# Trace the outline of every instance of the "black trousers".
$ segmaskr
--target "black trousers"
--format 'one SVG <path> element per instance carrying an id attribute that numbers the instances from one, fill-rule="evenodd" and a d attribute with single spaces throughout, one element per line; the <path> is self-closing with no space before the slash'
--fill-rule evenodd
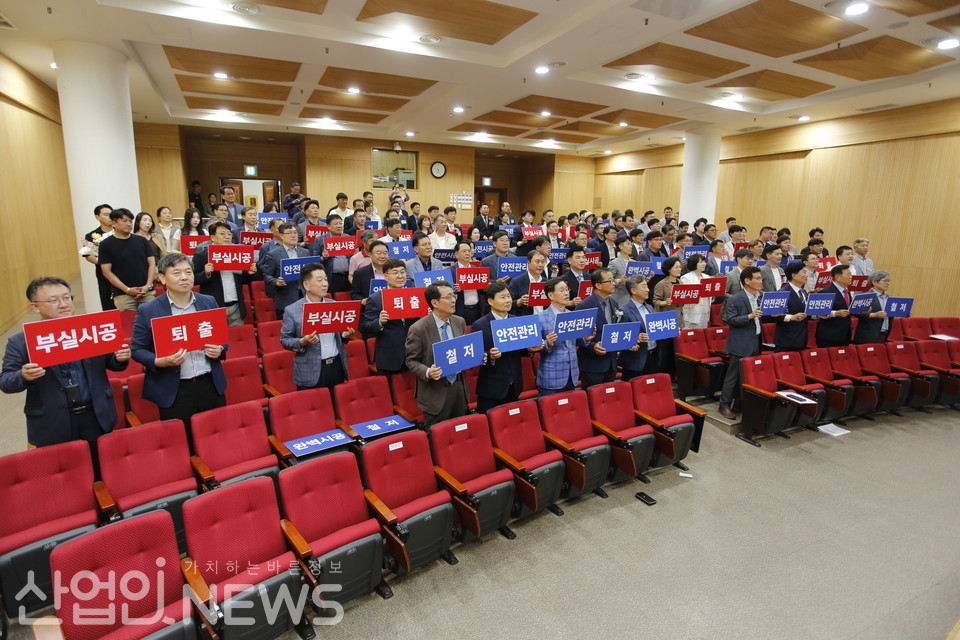
<path id="1" fill-rule="evenodd" d="M 345 380 L 341 363 L 337 360 L 331 365 L 321 366 L 320 375 L 316 384 L 312 386 L 297 386 L 298 391 L 324 387 L 329 389 L 332 393 L 335 386 L 344 382 Z"/>
<path id="2" fill-rule="evenodd" d="M 70 414 L 70 422 L 71 432 L 69 440 L 85 440 L 89 446 L 93 467 L 95 480 L 100 480 L 99 460 L 98 453 L 97 439 L 104 434 L 95 413 L 92 408 L 80 414 Z"/>
<path id="3" fill-rule="evenodd" d="M 511 403 L 518 400 L 518 395 L 511 385 L 505 397 L 499 399 L 488 397 L 478 395 L 476 412 L 479 414 L 484 414 L 491 409 L 498 406 Z"/>
<path id="4" fill-rule="evenodd" d="M 112 310 L 116 308 L 112 298 L 112 286 L 110 282 L 98 272 L 97 276 L 99 300 L 103 311 Z M 99 266 L 96 267 L 99 271 Z"/>
<path id="5" fill-rule="evenodd" d="M 614 381 L 616 376 L 616 369 L 614 368 L 607 371 L 598 373 L 581 371 L 580 374 L 580 379 L 583 390 L 595 385 L 608 383 Z"/>
<path id="6" fill-rule="evenodd" d="M 225 406 L 226 402 L 224 395 L 218 394 L 211 375 L 207 374 L 190 380 L 181 379 L 176 397 L 172 405 L 166 408 L 159 407 L 159 413 L 162 420 L 179 419 L 183 421 L 189 435 L 190 420 L 194 414 Z"/>
<path id="7" fill-rule="evenodd" d="M 660 360 L 661 356 L 661 345 L 658 340 L 656 347 L 652 350 L 648 351 L 644 367 L 640 375 L 651 375 L 662 372 Z"/>
<path id="8" fill-rule="evenodd" d="M 347 273 L 330 273 L 329 292 L 333 293 L 340 292 L 347 292 L 351 291 L 351 286 Z"/>

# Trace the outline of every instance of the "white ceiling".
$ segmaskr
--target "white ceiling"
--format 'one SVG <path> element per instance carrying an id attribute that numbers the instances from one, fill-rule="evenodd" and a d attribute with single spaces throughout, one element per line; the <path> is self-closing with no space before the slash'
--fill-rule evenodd
<path id="1" fill-rule="evenodd" d="M 537 12 L 537 16 L 492 46 L 444 37 L 438 45 L 420 44 L 401 16 L 375 23 L 355 21 L 363 0 L 328 0 L 322 16 L 261 5 L 258 15 L 242 16 L 221 0 L 0 0 L 0 11 L 17 29 L 0 31 L 0 51 L 55 89 L 56 73 L 51 67 L 53 42 L 63 39 L 100 43 L 128 54 L 133 112 L 138 121 L 405 140 L 405 131 L 415 131 L 415 141 L 522 150 L 553 149 L 557 152 L 593 155 L 609 149 L 616 153 L 679 142 L 685 130 L 708 124 L 719 125 L 726 136 L 748 127 L 777 128 L 797 123 L 789 117 L 803 114 L 817 120 L 847 116 L 878 105 L 905 106 L 960 96 L 960 48 L 942 52 L 955 60 L 913 75 L 866 82 L 795 64 L 795 60 L 836 48 L 840 42 L 778 59 L 685 34 L 685 30 L 751 3 L 741 0 L 502 0 L 506 4 Z M 323 124 L 298 118 L 302 105 L 287 103 L 280 116 L 237 115 L 222 124 L 216 112 L 188 109 L 161 45 L 303 62 L 288 100 L 305 104 L 327 65 L 434 80 L 438 83 L 378 124 Z M 490 136 L 488 143 L 448 128 L 532 94 L 672 115 L 686 120 L 674 125 L 576 145 Z M 659 41 L 746 63 L 749 67 L 713 80 L 688 85 L 661 80 L 645 85 L 623 79 L 625 73 L 602 65 Z M 771 102 L 746 99 L 737 103 L 719 101 L 706 85 L 766 68 L 834 85 L 833 89 L 806 98 Z M 801 4 L 863 26 L 868 30 L 841 42 L 844 46 L 886 34 L 916 45 L 948 34 L 926 23 L 957 12 L 958 6 L 910 18 L 876 5 L 860 16 L 843 17 L 843 6 L 825 8 L 821 0 L 796 0 Z M 534 74 L 535 66 L 560 61 L 566 65 L 545 75 Z M 454 104 L 468 107 L 462 115 L 451 112 Z"/>

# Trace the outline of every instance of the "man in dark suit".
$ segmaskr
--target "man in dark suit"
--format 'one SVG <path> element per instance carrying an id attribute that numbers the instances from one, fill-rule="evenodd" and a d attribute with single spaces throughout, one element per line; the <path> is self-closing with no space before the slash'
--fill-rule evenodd
<path id="1" fill-rule="evenodd" d="M 243 225 L 242 216 L 243 204 L 236 202 L 236 193 L 234 187 L 228 185 L 221 187 L 220 191 L 223 203 L 227 206 L 227 216 L 226 220 L 230 225 L 232 229 Z"/>
<path id="2" fill-rule="evenodd" d="M 806 348 L 808 336 L 808 318 L 805 312 L 807 300 L 807 293 L 804 288 L 807 281 L 807 271 L 804 267 L 803 263 L 797 262 L 788 265 L 784 271 L 787 282 L 781 289 L 790 293 L 785 314 L 777 317 L 774 337 L 775 351 L 801 351 Z"/>
<path id="3" fill-rule="evenodd" d="M 427 316 L 418 320 L 409 328 L 405 346 L 407 368 L 417 377 L 416 394 L 418 405 L 424 416 L 424 426 L 428 428 L 442 421 L 465 414 L 467 410 L 468 393 L 465 373 L 461 371 L 455 375 L 444 375 L 441 368 L 435 365 L 432 345 L 443 340 L 459 337 L 466 333 L 466 325 L 462 318 L 454 315 L 456 297 L 452 285 L 442 280 L 431 284 L 426 289 L 425 298 L 432 311 Z"/>
<path id="4" fill-rule="evenodd" d="M 616 377 L 618 353 L 614 352 L 608 353 L 601 345 L 602 332 L 605 325 L 619 322 L 619 318 L 623 315 L 612 295 L 615 289 L 613 275 L 607 268 L 600 268 L 592 271 L 591 278 L 593 293 L 576 307 L 577 311 L 588 309 L 597 309 L 596 330 L 592 339 L 578 339 L 578 363 L 582 385 L 585 389 L 593 385 L 612 382 Z"/>
<path id="5" fill-rule="evenodd" d="M 310 250 L 297 246 L 298 234 L 296 227 L 289 223 L 282 223 L 279 228 L 281 239 L 281 246 L 272 249 L 263 262 L 263 272 L 266 294 L 274 299 L 274 304 L 278 318 L 282 317 L 283 311 L 286 306 L 302 297 L 303 294 L 298 281 L 287 282 L 282 278 L 281 271 L 282 260 L 310 256 Z"/>
<path id="6" fill-rule="evenodd" d="M 719 240 L 715 240 L 710 243 L 710 252 L 707 256 L 707 265 L 703 273 L 707 276 L 716 276 L 720 274 L 721 263 L 725 259 L 723 254 L 724 248 L 723 242 Z"/>
<path id="7" fill-rule="evenodd" d="M 25 412 L 28 444 L 39 447 L 80 439 L 87 440 L 97 471 L 97 437 L 113 429 L 118 420 L 112 389 L 105 370 L 121 371 L 125 369 L 132 353 L 126 344 L 116 352 L 43 368 L 31 363 L 23 332 L 11 336 L 7 343 L 0 376 L 0 390 L 6 393 L 26 392 Z M 72 316 L 74 309 L 73 295 L 67 282 L 57 277 L 41 277 L 32 281 L 25 292 L 33 310 L 39 314 L 42 321 Z"/>
<path id="8" fill-rule="evenodd" d="M 766 259 L 766 263 L 760 267 L 765 292 L 774 292 L 779 291 L 784 284 L 788 281 L 780 264 L 782 257 L 782 253 L 779 247 L 774 244 L 766 244 L 763 249 L 762 257 Z"/>
<path id="9" fill-rule="evenodd" d="M 471 243 L 461 240 L 456 243 L 455 252 L 456 261 L 450 268 L 457 297 L 455 315 L 462 317 L 467 325 L 471 325 L 483 314 L 484 308 L 482 298 L 483 291 L 473 289 L 463 290 L 459 288 L 457 272 L 461 268 L 473 268 L 470 263 L 473 258 L 474 251 Z"/>
<path id="10" fill-rule="evenodd" d="M 489 206 L 485 203 L 481 203 L 478 214 L 473 221 L 473 226 L 476 226 L 480 231 L 482 240 L 491 240 L 494 232 L 498 230 L 499 226 L 489 212 Z"/>
<path id="11" fill-rule="evenodd" d="M 369 251 L 371 262 L 355 271 L 351 285 L 351 299 L 360 300 L 365 305 L 369 296 L 371 282 L 376 279 L 384 280 L 383 266 L 389 257 L 389 251 L 387 245 L 381 241 L 377 240 L 370 244 Z"/>
<path id="12" fill-rule="evenodd" d="M 530 306 L 529 295 L 529 290 L 531 283 L 546 283 L 543 274 L 547 259 L 538 251 L 532 251 L 527 254 L 528 267 L 526 272 L 511 279 L 509 286 L 509 291 L 514 301 L 514 313 L 519 316 L 524 316 L 542 312 L 548 305 Z"/>
<path id="13" fill-rule="evenodd" d="M 590 276 L 587 272 L 583 270 L 586 263 L 585 252 L 583 248 L 578 245 L 570 248 L 567 252 L 566 263 L 568 268 L 561 277 L 568 285 L 570 300 L 569 306 L 573 307 L 582 302 L 579 293 L 581 283 L 585 281 L 590 281 Z"/>
<path id="14" fill-rule="evenodd" d="M 869 279 L 877 296 L 873 301 L 869 312 L 858 314 L 859 320 L 853 342 L 856 344 L 885 343 L 889 334 L 892 320 L 886 316 L 885 310 L 891 278 L 890 273 L 884 270 L 875 270 L 870 274 Z"/>
<path id="15" fill-rule="evenodd" d="M 742 377 L 741 360 L 758 354 L 761 336 L 759 294 L 764 287 L 759 267 L 748 266 L 740 274 L 741 290 L 730 297 L 727 307 L 727 322 L 729 329 L 726 345 L 726 350 L 730 357 L 719 402 L 719 412 L 723 417 L 732 420 L 737 416 L 731 408 L 735 399 L 739 400 L 739 396 Z"/>
<path id="16" fill-rule="evenodd" d="M 301 284 L 305 292 L 305 296 L 289 305 L 284 311 L 281 334 L 281 343 L 284 348 L 294 353 L 293 383 L 301 390 L 323 387 L 330 389 L 348 379 L 347 358 L 342 339 L 349 339 L 354 333 L 353 329 L 341 332 L 319 334 L 315 331 L 304 336 L 302 324 L 304 305 L 308 303 L 333 302 L 325 299 L 328 283 L 325 271 L 320 264 L 307 264 L 301 270 Z"/>
<path id="17" fill-rule="evenodd" d="M 472 324 L 473 331 L 483 333 L 486 360 L 479 369 L 477 384 L 477 412 L 482 414 L 494 407 L 516 401 L 523 389 L 522 357 L 527 355 L 522 349 L 503 353 L 494 346 L 491 323 L 497 320 L 515 316 L 508 314 L 514 301 L 505 283 L 493 282 L 483 292 L 491 311 Z M 531 350 L 541 350 L 540 347 Z"/>
<path id="18" fill-rule="evenodd" d="M 610 261 L 617 257 L 618 253 L 616 244 L 617 230 L 612 224 L 601 229 L 601 241 L 598 248 L 601 259 L 601 266 L 605 268 L 609 266 Z"/>
<path id="19" fill-rule="evenodd" d="M 741 281 L 740 277 L 745 269 L 752 266 L 754 261 L 752 252 L 748 249 L 742 249 L 736 253 L 737 266 L 726 274 L 727 283 L 725 289 L 725 298 L 721 312 L 721 316 L 725 321 L 727 317 L 727 305 L 731 297 L 741 290 Z"/>
<path id="20" fill-rule="evenodd" d="M 247 271 L 215 271 L 214 266 L 208 259 L 210 245 L 197 249 L 193 259 L 193 267 L 195 275 L 195 283 L 200 287 L 200 292 L 213 297 L 219 305 L 227 310 L 228 324 L 232 326 L 243 325 L 247 312 L 243 294 L 243 285 L 250 282 L 257 269 L 255 262 Z M 231 233 L 228 225 L 220 220 L 211 225 L 208 231 L 211 238 L 211 245 L 223 246 L 231 244 Z"/>
<path id="21" fill-rule="evenodd" d="M 361 316 L 360 329 L 363 339 L 376 338 L 374 362 L 377 368 L 377 374 L 388 376 L 405 369 L 405 345 L 408 329 L 415 319 L 401 319 L 391 320 L 383 307 L 382 295 L 379 291 L 368 297 Z M 388 288 L 396 289 L 404 288 L 406 281 L 406 271 L 403 260 L 396 258 L 389 258 L 383 265 L 384 277 Z"/>
<path id="22" fill-rule="evenodd" d="M 832 309 L 828 317 L 819 318 L 816 334 L 817 347 L 824 348 L 849 345 L 851 337 L 851 330 L 852 324 L 848 308 L 852 298 L 849 288 L 852 278 L 850 267 L 846 265 L 836 265 L 831 269 L 832 283 L 823 289 L 820 293 L 834 293 Z"/>
<path id="23" fill-rule="evenodd" d="M 243 207 L 241 215 L 241 225 L 232 230 L 232 242 L 235 244 L 241 244 L 241 233 L 245 232 L 252 233 L 260 233 L 264 232 L 259 227 L 259 215 L 257 211 L 254 207 Z"/>
<path id="24" fill-rule="evenodd" d="M 193 293 L 194 275 L 190 258 L 178 253 L 168 253 L 161 259 L 158 269 L 161 281 L 166 286 L 166 293 L 139 308 L 136 316 L 132 340 L 132 358 L 145 367 L 143 398 L 157 404 L 161 420 L 179 419 L 189 426 L 191 415 L 225 405 L 226 380 L 221 363 L 226 354 L 226 345 L 207 344 L 203 350 L 189 351 L 183 349 L 172 355 L 161 357 L 156 356 L 151 322 L 154 318 L 185 314 L 218 308 L 216 300 L 206 295 Z"/>
<path id="25" fill-rule="evenodd" d="M 433 257 L 433 248 L 428 235 L 418 231 L 413 234 L 412 241 L 416 257 L 406 260 L 405 265 L 408 278 L 412 282 L 414 273 L 441 270 L 443 267 L 441 262 L 437 259 Z"/>
<path id="26" fill-rule="evenodd" d="M 658 358 L 656 341 L 650 342 L 646 330 L 646 315 L 654 313 L 653 307 L 646 302 L 649 297 L 649 287 L 645 278 L 639 274 L 628 278 L 626 282 L 626 288 L 630 297 L 620 308 L 623 313 L 621 322 L 641 322 L 641 329 L 638 346 L 619 352 L 619 364 L 622 369 L 622 380 L 628 381 L 635 377 L 656 373 L 655 365 Z"/>

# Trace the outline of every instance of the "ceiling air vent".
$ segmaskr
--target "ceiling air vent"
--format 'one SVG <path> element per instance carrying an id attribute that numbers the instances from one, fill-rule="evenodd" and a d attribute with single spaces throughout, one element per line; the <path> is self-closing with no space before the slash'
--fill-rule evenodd
<path id="1" fill-rule="evenodd" d="M 653 143 L 645 145 L 648 148 L 655 148 L 664 146 L 663 144 L 657 143 Z"/>
<path id="2" fill-rule="evenodd" d="M 750 127 L 748 127 L 736 130 L 739 132 L 744 133 L 759 131 L 764 129 L 764 127 L 754 126 Z"/>
<path id="3" fill-rule="evenodd" d="M 857 111 L 862 112 L 871 112 L 880 110 L 884 110 L 897 107 L 899 105 L 891 104 L 883 104 L 885 105 L 880 105 L 863 108 L 857 109 Z"/>
<path id="4" fill-rule="evenodd" d="M 0 13 L 0 29 L 4 29 L 17 30 L 17 27 L 4 15 Z"/>

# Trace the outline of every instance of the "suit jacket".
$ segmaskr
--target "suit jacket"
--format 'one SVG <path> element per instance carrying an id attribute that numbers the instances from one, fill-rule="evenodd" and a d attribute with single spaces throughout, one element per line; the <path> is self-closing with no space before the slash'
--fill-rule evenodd
<path id="1" fill-rule="evenodd" d="M 886 341 L 886 337 L 881 333 L 884 320 L 884 318 L 870 318 L 868 314 L 883 310 L 883 306 L 878 297 L 875 297 L 872 302 L 871 307 L 869 312 L 857 315 L 859 320 L 855 334 L 853 339 L 853 343 L 860 344 L 881 343 Z M 891 324 L 894 320 L 889 319 Z"/>
<path id="2" fill-rule="evenodd" d="M 426 272 L 419 256 L 414 257 L 405 261 L 406 272 L 408 277 L 408 281 L 413 281 L 412 274 L 418 272 Z M 431 257 L 431 266 L 430 271 L 434 271 L 443 269 L 443 265 L 438 259 Z"/>
<path id="3" fill-rule="evenodd" d="M 852 322 L 850 316 L 845 317 L 823 317 L 817 321 L 816 337 L 818 345 L 822 343 L 850 344 Z M 835 293 L 832 311 L 843 310 L 848 308 L 839 289 L 834 282 L 822 289 L 821 293 Z"/>
<path id="4" fill-rule="evenodd" d="M 373 265 L 369 264 L 356 270 L 353 275 L 353 279 L 351 285 L 351 300 L 362 300 L 369 297 L 370 283 L 375 279 Z"/>
<path id="5" fill-rule="evenodd" d="M 779 290 L 783 284 L 788 283 L 782 269 L 778 267 L 781 283 L 781 285 L 777 285 L 775 280 L 773 271 L 768 264 L 764 264 L 760 269 L 763 285 L 763 291 L 768 292 L 775 292 Z"/>
<path id="6" fill-rule="evenodd" d="M 180 382 L 180 366 L 174 366 L 157 368 L 154 363 L 156 358 L 151 321 L 155 318 L 171 316 L 169 296 L 165 293 L 138 307 L 131 344 L 132 358 L 145 367 L 143 398 L 152 402 L 162 408 L 170 407 L 175 400 Z M 227 384 L 220 360 L 226 357 L 226 344 L 219 360 L 208 359 L 214 384 L 218 394 L 224 394 Z M 202 294 L 194 294 L 196 311 L 202 311 L 218 308 L 215 298 Z"/>
<path id="7" fill-rule="evenodd" d="M 639 254 L 639 261 L 651 262 L 653 257 L 668 257 L 669 255 L 665 249 L 662 246 L 660 250 L 655 252 L 648 248 Z"/>
<path id="8" fill-rule="evenodd" d="M 271 250 L 263 262 L 263 274 L 265 285 L 265 293 L 274 299 L 275 308 L 280 316 L 285 307 L 303 296 L 303 292 L 299 281 L 288 282 L 285 286 L 277 287 L 276 283 L 281 274 L 281 261 L 287 258 L 286 248 L 281 245 Z M 296 252 L 298 257 L 307 257 L 311 255 L 309 250 L 298 246 Z"/>
<path id="9" fill-rule="evenodd" d="M 809 320 L 786 322 L 786 315 L 791 315 L 804 313 L 806 305 L 805 301 L 789 284 L 785 284 L 780 291 L 790 291 L 785 315 L 775 319 L 777 325 L 774 334 L 774 343 L 778 348 L 790 350 L 804 349 L 807 345 Z"/>
<path id="10" fill-rule="evenodd" d="M 721 318 L 726 320 L 728 312 L 727 309 L 728 304 L 732 296 L 742 290 L 742 285 L 740 281 L 740 269 L 736 267 L 726 274 L 727 281 L 725 290 L 726 296 L 721 309 Z"/>
<path id="11" fill-rule="evenodd" d="M 640 343 L 639 347 L 637 351 L 626 350 L 619 352 L 619 363 L 624 369 L 632 371 L 642 371 L 645 367 L 649 349 L 647 343 Z M 641 333 L 646 333 L 646 325 L 632 298 L 623 304 L 620 308 L 623 314 L 620 322 L 641 322 Z M 648 304 L 644 303 L 646 313 L 650 314 L 654 313 L 653 307 Z"/>
<path id="12" fill-rule="evenodd" d="M 455 310 L 454 314 L 463 317 L 466 310 L 465 299 L 465 291 L 460 291 L 455 294 L 457 295 Z M 483 290 L 476 290 L 478 295 L 479 313 L 484 314 L 487 312 L 487 305 Z M 450 284 L 455 285 L 457 280 L 457 272 L 460 264 L 456 262 L 450 266 L 453 280 Z"/>
<path id="13" fill-rule="evenodd" d="M 320 377 L 322 365 L 321 360 L 321 343 L 303 345 L 299 344 L 299 338 L 303 336 L 302 321 L 304 305 L 309 301 L 304 297 L 286 307 L 283 314 L 281 334 L 281 343 L 284 348 L 294 352 L 294 362 L 293 383 L 298 386 L 311 387 L 317 384 Z M 348 371 L 347 360 L 340 332 L 334 332 L 340 367 L 342 367 L 344 379 L 348 379 Z M 327 299 L 323 302 L 332 302 Z"/>
<path id="14" fill-rule="evenodd" d="M 208 261 L 208 246 L 197 250 L 193 259 L 193 265 L 195 277 L 195 284 L 199 286 L 200 293 L 213 297 L 217 302 L 218 306 L 225 307 L 225 303 L 222 278 L 233 277 L 235 282 L 241 318 L 245 318 L 247 314 L 247 306 L 244 301 L 243 290 L 243 284 L 249 283 L 254 277 L 247 271 L 215 271 L 208 277 L 204 270 L 204 266 Z"/>
<path id="15" fill-rule="evenodd" d="M 708 254 L 707 261 L 707 265 L 704 270 L 704 274 L 707 276 L 715 276 L 719 274 L 720 267 L 717 260 L 713 256 Z"/>
<path id="16" fill-rule="evenodd" d="M 556 341 L 553 347 L 544 346 L 542 350 L 539 365 L 537 369 L 537 387 L 551 389 L 563 389 L 568 383 L 577 384 L 579 377 L 579 371 L 576 353 L 576 341 L 572 340 Z M 540 314 L 541 326 L 541 334 L 544 339 L 553 332 L 556 324 L 557 313 L 551 304 Z"/>
<path id="17" fill-rule="evenodd" d="M 245 228 L 245 224 L 241 224 L 240 226 L 232 230 L 232 242 L 237 245 L 241 244 L 241 240 L 240 236 L 242 232 L 251 232 Z M 262 233 L 264 231 L 258 228 L 253 231 L 254 232 Z"/>
<path id="18" fill-rule="evenodd" d="M 523 377 L 521 359 L 527 352 L 522 349 L 501 354 L 498 359 L 494 360 L 488 356 L 486 362 L 479 367 L 476 392 L 478 396 L 500 400 L 506 397 L 511 388 L 517 396 L 523 391 Z M 495 319 L 492 313 L 488 313 L 472 324 L 472 331 L 483 333 L 484 349 L 487 354 L 494 346 L 491 324 Z"/>
<path id="19" fill-rule="evenodd" d="M 572 301 L 578 294 L 581 281 L 578 281 L 577 276 L 569 269 L 560 277 L 567 283 L 569 290 L 569 299 Z M 584 282 L 590 282 L 590 274 L 585 271 L 581 273 Z"/>
<path id="20" fill-rule="evenodd" d="M 233 205 L 227 205 L 228 213 L 226 221 L 231 225 L 231 229 L 238 227 L 242 227 L 244 223 L 240 213 L 244 207 L 241 203 L 238 202 Z"/>
<path id="21" fill-rule="evenodd" d="M 477 215 L 473 221 L 473 226 L 477 226 L 480 231 L 481 237 L 485 238 L 492 237 L 493 233 L 499 229 L 499 226 L 493 216 L 489 216 L 490 224 L 488 224 L 484 221 L 483 216 Z"/>
<path id="22" fill-rule="evenodd" d="M 618 353 L 614 352 L 597 355 L 594 349 L 595 345 L 600 344 L 602 335 L 602 329 L 607 323 L 605 314 L 599 311 L 600 304 L 603 300 L 596 292 L 576 306 L 577 311 L 588 309 L 597 309 L 596 332 L 593 340 L 578 339 L 578 363 L 580 371 L 595 373 L 601 373 L 616 369 Z M 612 322 L 617 323 L 616 311 L 620 310 L 619 306 L 612 296 L 607 299 L 610 305 Z"/>
<path id="23" fill-rule="evenodd" d="M 434 365 L 433 345 L 441 340 L 434 315 L 430 313 L 425 317 L 419 319 L 411 325 L 408 331 L 405 346 L 407 368 L 414 373 L 417 381 L 416 392 L 418 406 L 424 413 L 437 414 L 442 410 L 448 393 L 463 394 L 465 401 L 469 399 L 465 373 L 459 372 L 453 384 L 449 383 L 444 376 L 437 380 L 427 379 L 427 370 Z M 451 338 L 463 336 L 466 331 L 465 321 L 454 314 L 449 318 Z"/>
<path id="24" fill-rule="evenodd" d="M 531 282 L 530 279 L 529 271 L 525 271 L 524 273 L 511 279 L 508 286 L 510 293 L 514 300 L 513 307 L 513 313 L 518 316 L 525 316 L 533 314 L 533 308 L 528 305 L 518 306 L 517 301 L 524 295 L 528 294 Z M 547 281 L 541 274 L 541 282 Z M 545 307 L 550 305 L 543 305 Z"/>
<path id="25" fill-rule="evenodd" d="M 366 339 L 372 337 L 376 338 L 374 358 L 378 371 L 390 373 L 405 369 L 405 345 L 409 327 L 417 320 L 415 319 L 390 320 L 382 326 L 379 321 L 380 314 L 383 309 L 382 292 L 377 292 L 369 297 L 361 315 L 360 330 L 362 336 Z"/>
<path id="26" fill-rule="evenodd" d="M 611 260 L 616 258 L 616 251 L 614 248 L 614 255 L 611 255 L 610 249 L 605 242 L 601 243 L 598 250 L 601 255 L 601 267 L 607 268 Z"/>
<path id="27" fill-rule="evenodd" d="M 756 327 L 756 320 L 747 318 L 752 311 L 751 304 L 747 292 L 742 289 L 729 298 L 727 306 L 727 322 L 729 329 L 726 345 L 726 351 L 732 355 L 743 358 L 757 355 L 759 348 L 759 337 Z"/>
<path id="28" fill-rule="evenodd" d="M 24 408 L 29 443 L 36 446 L 44 446 L 66 442 L 72 439 L 70 418 L 59 365 L 47 367 L 45 375 L 31 382 L 26 382 L 21 375 L 21 367 L 30 361 L 23 332 L 11 336 L 7 343 L 0 375 L 0 390 L 6 393 L 27 392 Z M 94 413 L 103 432 L 111 431 L 118 420 L 113 391 L 106 376 L 106 369 L 121 371 L 127 368 L 127 362 L 118 362 L 112 353 L 81 360 L 86 377 Z"/>

